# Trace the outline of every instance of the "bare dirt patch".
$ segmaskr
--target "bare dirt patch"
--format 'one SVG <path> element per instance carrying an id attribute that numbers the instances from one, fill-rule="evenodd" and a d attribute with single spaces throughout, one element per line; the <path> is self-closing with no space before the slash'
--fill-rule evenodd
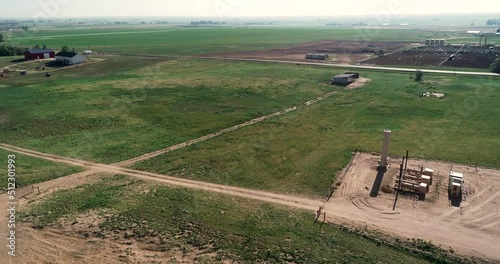
<path id="1" fill-rule="evenodd" d="M 426 47 L 417 47 L 409 50 L 405 50 L 377 58 L 364 61 L 363 63 L 369 64 L 382 65 L 418 66 L 439 66 L 465 68 L 481 68 L 488 69 L 493 61 L 500 56 L 500 48 L 491 49 L 488 47 L 468 47 L 454 46 L 432 47 L 424 46 Z M 449 58 L 453 55 L 453 59 Z"/>
<path id="2" fill-rule="evenodd" d="M 0 113 L 0 124 L 3 124 L 7 122 L 8 120 L 8 115 L 6 114 Z"/>
<path id="3" fill-rule="evenodd" d="M 351 84 L 347 86 L 347 89 L 351 89 L 350 90 L 359 88 L 363 87 L 369 82 L 371 82 L 371 79 L 367 78 L 359 77 L 361 78 L 358 78 Z"/>
<path id="4" fill-rule="evenodd" d="M 400 41 L 374 42 L 344 41 L 318 41 L 294 45 L 281 49 L 277 49 L 250 51 L 221 53 L 219 53 L 202 55 L 202 57 L 225 57 L 261 59 L 278 59 L 300 61 L 317 61 L 315 60 L 305 60 L 305 54 L 313 52 L 322 53 L 326 53 L 330 55 L 330 60 L 320 62 L 350 63 L 354 63 L 368 59 L 374 56 L 375 53 L 382 51 L 389 53 L 397 51 L 410 44 L 409 43 Z"/>
<path id="5" fill-rule="evenodd" d="M 90 220 L 86 219 L 84 214 L 77 219 L 85 221 L 90 226 L 78 225 L 72 225 L 67 223 L 45 228 L 40 230 L 31 228 L 26 224 L 20 224 L 18 229 L 20 245 L 19 252 L 15 263 L 199 263 L 214 263 L 216 259 L 216 254 L 207 254 L 193 248 L 176 248 L 169 250 L 163 250 L 158 239 L 154 238 L 144 238 L 140 240 L 126 238 L 126 234 L 122 232 L 107 234 L 100 232 L 98 227 L 99 216 L 88 216 Z M 206 260 L 204 262 L 198 260 Z"/>
<path id="6" fill-rule="evenodd" d="M 422 166 L 434 169 L 436 176 L 425 201 L 416 201 L 412 195 L 400 196 L 396 210 L 392 210 L 395 198 L 395 193 L 386 193 L 381 190 L 379 196 L 375 198 L 369 196 L 377 174 L 376 167 L 379 156 L 368 154 L 358 154 L 355 158 L 352 165 L 344 178 L 339 179 L 338 187 L 332 198 L 325 206 L 325 210 L 333 215 L 331 221 L 339 216 L 347 223 L 359 222 L 374 229 L 381 230 L 390 234 L 404 237 L 417 238 L 440 245 L 445 249 L 452 248 L 459 254 L 466 255 L 473 255 L 496 261 L 500 260 L 500 253 L 497 246 L 500 239 L 500 171 L 479 168 L 477 172 L 475 168 L 461 165 L 453 165 L 453 171 L 465 173 L 465 187 L 467 194 L 460 208 L 451 206 L 449 201 L 447 192 L 448 176 L 452 164 L 432 161 L 410 160 L 408 164 L 409 168 L 416 169 Z M 393 184 L 398 173 L 400 160 L 392 159 L 389 171 L 385 174 L 382 186 Z"/>

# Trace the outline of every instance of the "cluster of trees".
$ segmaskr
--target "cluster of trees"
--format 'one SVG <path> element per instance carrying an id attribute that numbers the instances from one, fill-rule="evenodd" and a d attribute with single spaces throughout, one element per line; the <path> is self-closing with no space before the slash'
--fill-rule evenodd
<path id="1" fill-rule="evenodd" d="M 23 55 L 26 50 L 28 50 L 28 48 L 19 47 L 7 45 L 1 45 L 0 48 L 0 56 L 8 56 Z"/>
<path id="2" fill-rule="evenodd" d="M 0 42 L 3 42 L 4 41 L 4 37 L 1 33 L 0 35 Z"/>
<path id="3" fill-rule="evenodd" d="M 487 21 L 487 25 L 500 25 L 500 19 L 488 19 Z"/>
<path id="4" fill-rule="evenodd" d="M 227 23 L 225 22 L 214 21 L 208 20 L 209 21 L 202 20 L 200 21 L 191 21 L 191 25 L 223 25 Z"/>
<path id="5" fill-rule="evenodd" d="M 61 52 L 76 52 L 75 48 L 71 48 L 71 50 L 67 45 L 63 45 L 62 47 L 61 45 Z"/>

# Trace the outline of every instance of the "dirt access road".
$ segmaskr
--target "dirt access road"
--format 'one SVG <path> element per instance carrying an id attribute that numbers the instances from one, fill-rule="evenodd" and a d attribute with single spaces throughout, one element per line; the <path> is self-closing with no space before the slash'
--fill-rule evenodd
<path id="1" fill-rule="evenodd" d="M 100 164 L 47 154 L 4 144 L 0 144 L 0 148 L 12 152 L 76 166 L 80 166 L 90 169 L 93 173 L 100 172 L 108 174 L 120 174 L 175 186 L 220 193 L 308 210 L 312 212 L 317 210 L 320 206 L 324 206 L 328 221 L 333 223 L 344 224 L 361 228 L 366 226 L 372 229 L 403 237 L 418 238 L 431 241 L 446 248 L 451 247 L 458 253 L 464 255 L 472 255 L 493 260 L 500 261 L 500 252 L 497 247 L 500 240 L 500 232 L 496 226 L 495 215 L 490 216 L 494 220 L 488 220 L 488 203 L 500 200 L 499 190 L 500 182 L 496 182 L 493 187 L 487 189 L 495 191 L 491 196 L 489 192 L 478 189 L 475 200 L 473 195 L 467 199 L 471 207 L 468 215 L 460 216 L 460 209 L 448 208 L 440 214 L 434 216 L 434 211 L 428 209 L 429 205 L 417 203 L 417 207 L 413 207 L 413 201 L 402 199 L 396 211 L 391 211 L 388 205 L 393 199 L 382 195 L 377 198 L 369 198 L 367 187 L 373 185 L 373 169 L 371 164 L 379 158 L 363 154 L 359 160 L 355 160 L 352 167 L 346 175 L 340 188 L 328 203 L 323 200 L 242 188 L 189 180 L 158 174 L 123 168 L 111 165 Z M 499 171 L 481 169 L 481 176 L 490 179 L 499 179 L 500 175 Z M 54 180 L 60 186 L 64 186 L 66 181 L 71 185 L 73 177 L 83 177 L 82 173 Z M 0 217 L 1 235 L 5 235 L 6 223 L 6 217 Z M 483 225 L 478 228 L 469 225 L 478 222 L 483 220 L 491 221 L 489 225 Z M 54 188 L 53 181 L 40 184 L 42 189 Z M 1 206 L 6 205 L 7 196 L 3 193 L 0 197 Z M 482 211 L 487 215 L 478 219 L 473 216 Z M 462 219 L 475 218 L 467 222 L 461 223 L 458 217 Z M 421 161 L 411 161 L 416 164 Z"/>

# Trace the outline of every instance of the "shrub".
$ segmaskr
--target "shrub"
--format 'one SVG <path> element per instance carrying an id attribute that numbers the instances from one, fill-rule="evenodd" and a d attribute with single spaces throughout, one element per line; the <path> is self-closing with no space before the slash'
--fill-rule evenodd
<path id="1" fill-rule="evenodd" d="M 418 70 L 417 70 L 415 74 L 415 81 L 420 82 L 422 80 L 423 76 L 424 75 L 422 71 Z"/>
<path id="2" fill-rule="evenodd" d="M 490 68 L 493 73 L 499 73 L 500 75 L 500 58 L 498 58 L 491 64 Z"/>

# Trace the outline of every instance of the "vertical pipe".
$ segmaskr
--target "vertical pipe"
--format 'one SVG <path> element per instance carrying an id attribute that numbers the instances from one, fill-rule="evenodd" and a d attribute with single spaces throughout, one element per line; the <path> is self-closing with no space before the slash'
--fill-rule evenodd
<path id="1" fill-rule="evenodd" d="M 385 130 L 384 133 L 384 139 L 382 149 L 381 158 L 381 162 L 380 166 L 383 167 L 387 167 L 388 163 L 388 158 L 390 143 L 391 130 Z"/>
<path id="2" fill-rule="evenodd" d="M 407 151 L 405 161 L 404 175 L 406 175 L 407 169 L 408 160 L 409 156 L 409 151 Z"/>

